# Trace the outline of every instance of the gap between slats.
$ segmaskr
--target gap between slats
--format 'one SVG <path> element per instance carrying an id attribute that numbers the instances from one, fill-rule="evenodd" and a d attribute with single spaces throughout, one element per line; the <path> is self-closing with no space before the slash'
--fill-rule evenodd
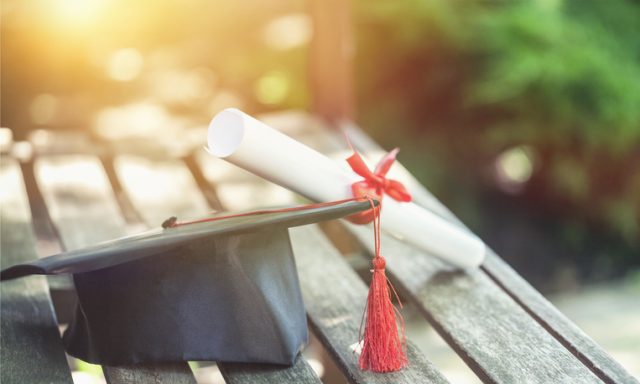
<path id="1" fill-rule="evenodd" d="M 142 383 L 175 383 L 179 382 L 184 383 L 195 383 L 195 380 L 186 362 L 183 364 L 175 364 L 171 365 L 161 364 L 154 364 L 126 367 L 113 367 L 103 366 L 103 370 L 106 381 L 111 384 L 131 382 L 131 380 Z M 41 226 L 39 235 L 50 241 L 56 239 L 59 248 L 63 249 L 63 236 L 55 220 L 50 214 L 50 206 L 45 213 L 39 214 L 38 219 L 44 221 Z M 29 196 L 36 202 L 44 202 L 44 207 L 47 206 L 35 168 L 35 162 L 31 162 L 24 166 L 28 169 L 28 173 L 33 179 L 30 183 L 30 192 Z M 104 171 L 97 157 L 91 156 L 100 167 L 98 171 Z M 65 155 L 60 155 L 55 157 L 62 160 Z M 107 185 L 111 188 L 111 184 L 107 181 Z M 126 232 L 123 228 L 122 235 Z M 109 218 L 103 217 L 104 221 Z M 40 159 L 47 159 L 47 156 Z M 72 287 L 66 287 L 70 290 Z"/>
<path id="2" fill-rule="evenodd" d="M 9 383 L 29 382 L 72 383 L 72 378 L 67 364 L 63 346 L 60 339 L 46 280 L 41 276 L 31 276 L 15 280 L 2 282 L 0 289 L 2 298 L 1 330 L 2 358 L 0 369 L 0 381 Z M 2 188 L 0 205 L 2 250 L 2 267 L 7 267 L 11 264 L 28 261 L 37 258 L 36 241 L 33 231 L 33 221 L 23 176 L 17 161 L 3 158 L 0 162 L 0 174 L 2 181 Z"/>

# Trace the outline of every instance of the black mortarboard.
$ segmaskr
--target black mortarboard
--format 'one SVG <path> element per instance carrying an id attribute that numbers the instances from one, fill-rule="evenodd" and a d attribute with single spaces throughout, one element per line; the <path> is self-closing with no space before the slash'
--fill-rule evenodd
<path id="1" fill-rule="evenodd" d="M 370 208 L 370 203 L 350 201 L 330 206 L 229 218 L 156 230 L 41 259 L 2 270 L 0 279 L 5 280 L 33 274 L 72 274 L 79 299 L 74 318 L 62 337 L 68 353 L 91 363 L 111 365 L 194 360 L 291 364 L 308 339 L 305 313 L 287 228 L 345 216 Z"/>

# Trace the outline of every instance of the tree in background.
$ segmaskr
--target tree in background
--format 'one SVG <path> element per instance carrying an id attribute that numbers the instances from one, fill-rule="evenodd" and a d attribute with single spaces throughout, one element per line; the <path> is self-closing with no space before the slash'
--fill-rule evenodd
<path id="1" fill-rule="evenodd" d="M 543 0 L 523 2 L 496 2 L 428 0 L 410 0 L 399 2 L 357 2 L 358 61 L 356 66 L 360 120 L 382 142 L 402 141 L 404 160 L 442 198 L 471 225 L 480 228 L 489 224 L 497 209 L 523 211 L 545 218 L 536 224 L 573 257 L 592 258 L 592 270 L 613 269 L 635 262 L 640 243 L 640 4 L 630 0 Z"/>

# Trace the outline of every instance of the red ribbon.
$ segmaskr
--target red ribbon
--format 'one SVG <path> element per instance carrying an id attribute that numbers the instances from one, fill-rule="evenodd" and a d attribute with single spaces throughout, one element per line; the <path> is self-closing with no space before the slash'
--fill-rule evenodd
<path id="1" fill-rule="evenodd" d="M 360 155 L 348 141 L 349 145 L 353 152 L 346 160 L 353 171 L 365 179 L 351 185 L 353 196 L 358 197 L 371 197 L 381 202 L 384 195 L 388 195 L 396 201 L 405 202 L 410 202 L 412 199 L 411 195 L 402 183 L 396 180 L 385 178 L 394 162 L 400 149 L 396 148 L 384 156 L 378 163 L 373 172 L 369 169 Z M 349 220 L 357 224 L 361 224 L 370 223 L 374 218 L 374 213 L 370 210 L 349 216 Z"/>

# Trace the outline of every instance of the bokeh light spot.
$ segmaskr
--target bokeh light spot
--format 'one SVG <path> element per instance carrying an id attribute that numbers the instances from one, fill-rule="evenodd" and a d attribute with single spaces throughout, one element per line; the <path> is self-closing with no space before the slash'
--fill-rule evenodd
<path id="1" fill-rule="evenodd" d="M 159 105 L 144 102 L 117 107 L 111 107 L 101 110 L 96 117 L 95 128 L 96 132 L 100 137 L 112 140 L 120 140 L 124 138 L 136 137 L 141 138 L 147 137 L 154 140 L 161 140 L 158 133 L 170 127 L 172 123 L 166 109 Z"/>
<path id="2" fill-rule="evenodd" d="M 24 141 L 19 141 L 14 143 L 11 149 L 11 156 L 21 161 L 27 161 L 32 158 L 33 154 L 33 147 L 30 142 Z"/>
<path id="3" fill-rule="evenodd" d="M 58 107 L 58 103 L 57 99 L 53 96 L 49 94 L 40 94 L 33 99 L 30 105 L 30 110 L 31 121 L 36 124 L 41 125 L 46 124 L 51 122 L 55 115 L 57 111 Z"/>
<path id="4" fill-rule="evenodd" d="M 197 68 L 189 70 L 169 70 L 157 71 L 151 78 L 151 85 L 153 94 L 158 96 L 164 102 L 170 104 L 175 104 L 192 105 L 197 102 L 211 99 L 217 78 L 213 72 L 207 68 Z"/>
<path id="5" fill-rule="evenodd" d="M 107 74 L 113 80 L 125 82 L 133 80 L 139 76 L 142 70 L 144 62 L 142 54 L 136 48 L 126 48 L 115 51 L 110 57 L 107 64 Z"/>
<path id="6" fill-rule="evenodd" d="M 497 158 L 495 162 L 496 175 L 498 183 L 502 189 L 508 192 L 516 192 L 520 191 L 522 187 L 532 176 L 534 167 L 534 160 L 529 148 L 525 146 L 517 146 L 503 151 Z"/>
<path id="7" fill-rule="evenodd" d="M 289 92 L 290 82 L 285 73 L 278 71 L 271 71 L 259 78 L 256 84 L 255 92 L 257 100 L 264 104 L 272 105 L 281 103 L 285 99 Z"/>
<path id="8" fill-rule="evenodd" d="M 280 50 L 285 50 L 297 47 L 306 44 L 310 41 L 312 34 L 312 28 L 310 19 L 308 15 L 301 13 L 295 13 L 279 17 L 274 19 L 267 24 L 263 31 L 263 39 L 266 45 L 273 49 Z"/>
<path id="9" fill-rule="evenodd" d="M 8 150 L 11 146 L 13 143 L 13 133 L 11 129 L 3 127 L 1 127 L 0 130 L 0 152 L 4 152 Z"/>

